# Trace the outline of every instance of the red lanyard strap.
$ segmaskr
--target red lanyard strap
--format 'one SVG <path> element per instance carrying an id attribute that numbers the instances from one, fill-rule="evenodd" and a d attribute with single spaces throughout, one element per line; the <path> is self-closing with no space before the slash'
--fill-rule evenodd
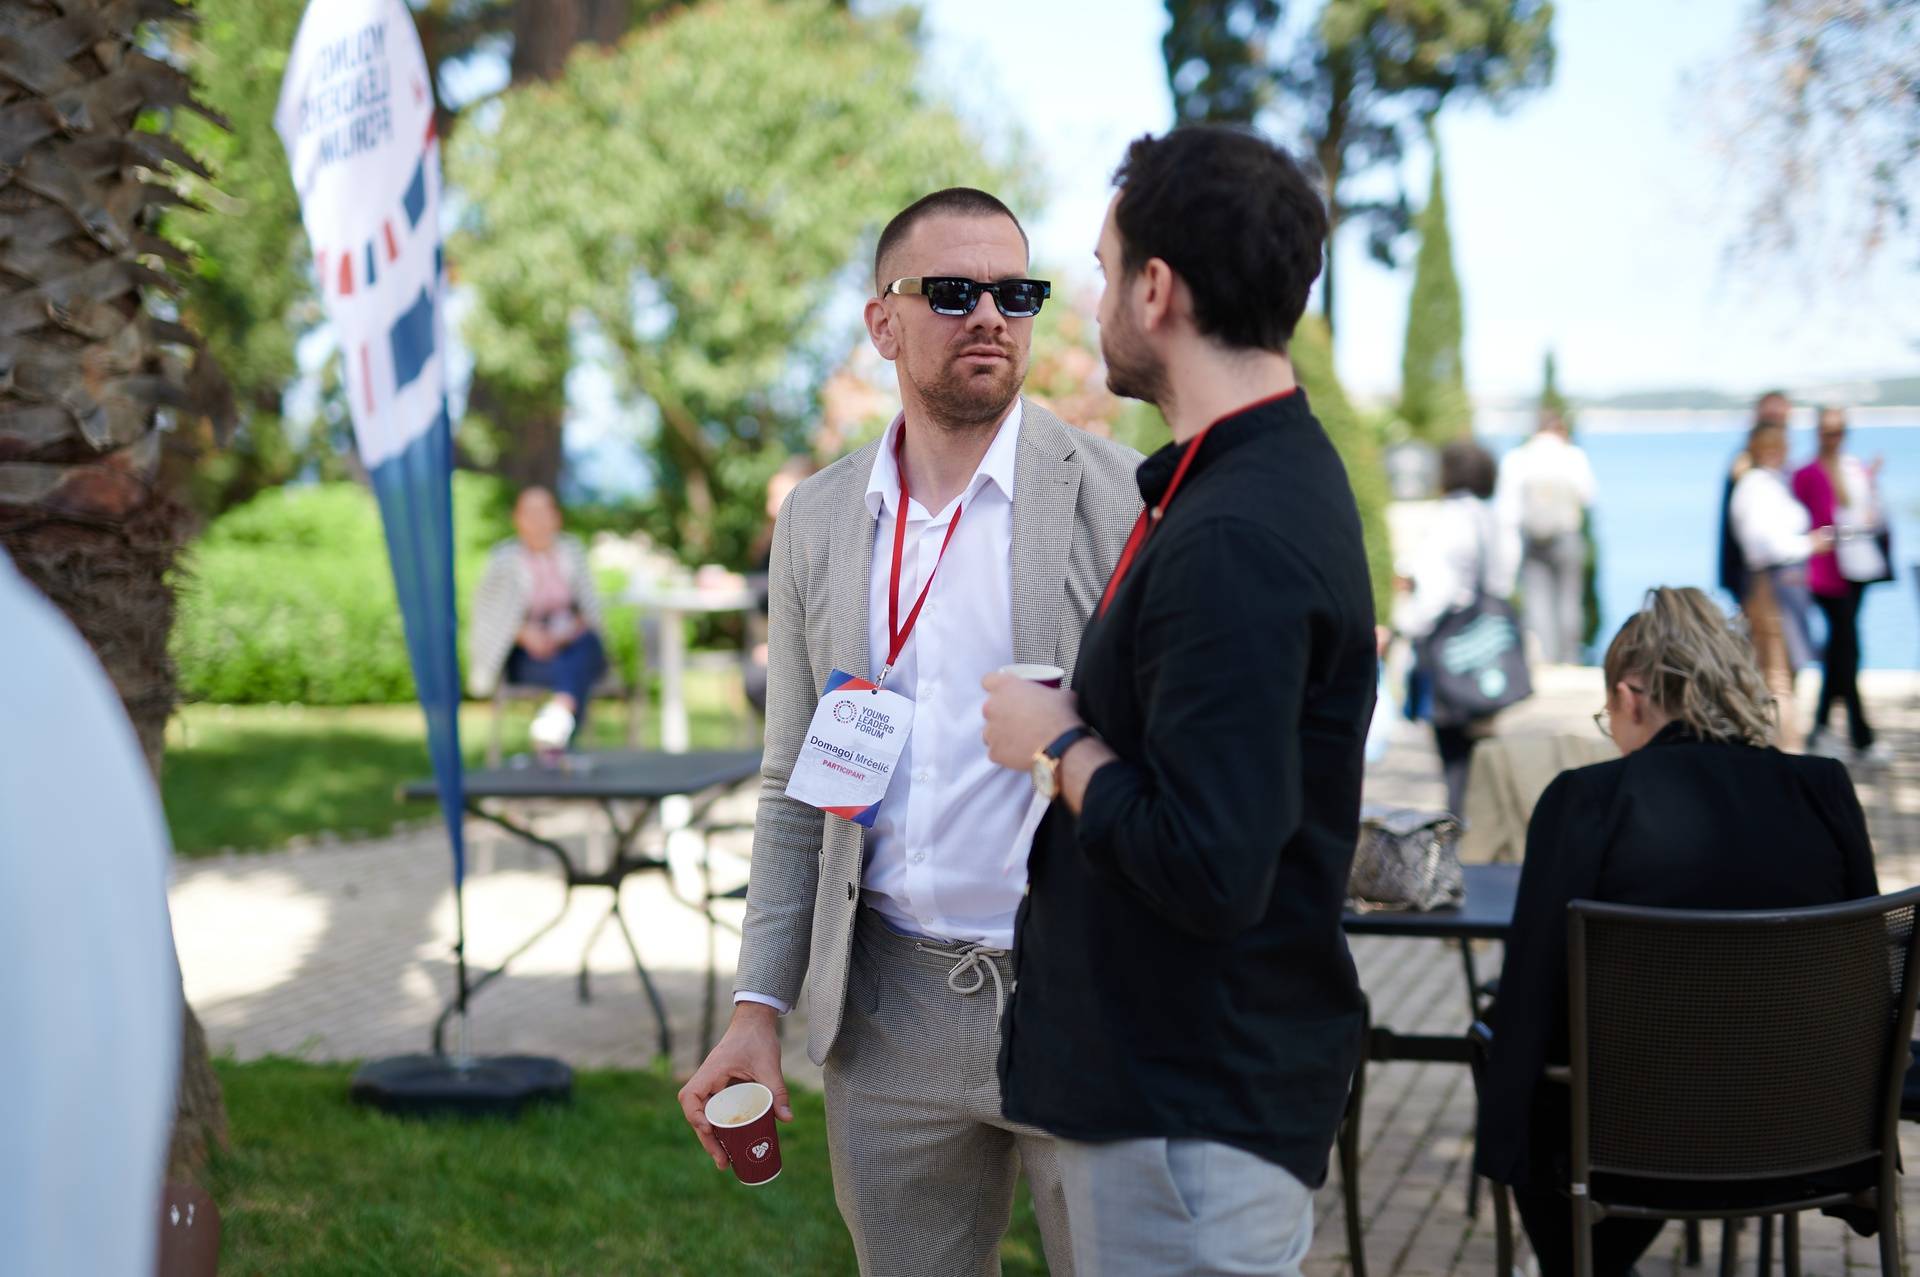
<path id="1" fill-rule="evenodd" d="M 957 506 L 935 563 L 902 626 L 899 620 L 899 598 L 910 493 L 904 458 L 905 425 L 903 421 L 895 443 L 896 460 L 899 482 L 899 504 L 896 511 L 888 599 L 889 647 L 886 659 L 875 686 L 882 687 L 904 648 L 930 592 L 934 577 L 958 526 L 965 507 Z"/>
<path id="2" fill-rule="evenodd" d="M 1119 588 L 1152 531 L 1159 523 L 1181 485 L 1198 449 L 1211 429 L 1211 424 L 1193 438 L 1184 450 L 1170 482 L 1158 505 L 1142 510 L 1130 534 L 1117 565 L 1104 593 L 1096 616 L 1104 616 Z"/>

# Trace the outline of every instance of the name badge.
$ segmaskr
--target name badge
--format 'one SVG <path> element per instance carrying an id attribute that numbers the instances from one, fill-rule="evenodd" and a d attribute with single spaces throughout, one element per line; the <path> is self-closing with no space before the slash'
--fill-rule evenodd
<path id="1" fill-rule="evenodd" d="M 908 699 L 865 680 L 834 669 L 813 716 L 785 792 L 788 797 L 871 828 L 910 732 L 915 705 Z"/>

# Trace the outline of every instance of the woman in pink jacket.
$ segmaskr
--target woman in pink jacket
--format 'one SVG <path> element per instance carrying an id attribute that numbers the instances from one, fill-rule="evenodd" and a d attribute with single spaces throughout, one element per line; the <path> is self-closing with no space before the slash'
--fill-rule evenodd
<path id="1" fill-rule="evenodd" d="M 1858 758 L 1881 761 L 1885 750 L 1875 747 L 1874 734 L 1865 717 L 1856 677 L 1862 660 L 1857 620 L 1866 585 L 1891 579 L 1886 527 L 1875 487 L 1878 463 L 1870 467 L 1843 451 L 1848 426 L 1844 409 L 1828 406 L 1818 412 L 1819 455 L 1793 476 L 1793 492 L 1809 512 L 1812 527 L 1834 529 L 1832 547 L 1809 558 L 1808 585 L 1827 621 L 1828 637 L 1823 663 L 1824 677 L 1807 752 L 1821 751 L 1835 700 L 1846 703 L 1853 749 Z"/>

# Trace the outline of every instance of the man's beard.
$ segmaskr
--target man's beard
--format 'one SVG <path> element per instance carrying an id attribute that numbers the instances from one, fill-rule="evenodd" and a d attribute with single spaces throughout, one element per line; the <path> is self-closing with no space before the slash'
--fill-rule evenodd
<path id="1" fill-rule="evenodd" d="M 1101 352 L 1106 365 L 1108 389 L 1116 395 L 1160 405 L 1164 403 L 1167 387 L 1165 365 L 1153 353 L 1123 309 L 1119 309 L 1111 322 L 1102 324 L 1100 338 Z"/>
<path id="2" fill-rule="evenodd" d="M 904 365 L 934 424 L 947 430 L 961 431 L 995 425 L 1004 418 L 1021 389 L 1027 369 L 1023 351 L 1004 343 L 996 346 L 1006 357 L 1006 362 L 980 369 L 962 367 L 957 350 L 996 344 L 975 338 L 959 342 L 951 353 L 945 352 L 933 376 L 923 379 L 916 375 L 911 360 Z"/>

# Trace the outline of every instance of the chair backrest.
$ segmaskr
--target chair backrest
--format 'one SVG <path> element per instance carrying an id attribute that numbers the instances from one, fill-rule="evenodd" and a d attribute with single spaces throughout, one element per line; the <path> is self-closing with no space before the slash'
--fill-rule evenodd
<path id="1" fill-rule="evenodd" d="M 1915 1007 L 1917 888 L 1897 894 L 1799 910 L 1751 912 L 1672 911 L 1574 900 L 1569 917 L 1570 1028 L 1574 1173 L 1605 1172 L 1647 1178 L 1723 1182 L 1791 1177 L 1865 1162 L 1892 1145 Z"/>

